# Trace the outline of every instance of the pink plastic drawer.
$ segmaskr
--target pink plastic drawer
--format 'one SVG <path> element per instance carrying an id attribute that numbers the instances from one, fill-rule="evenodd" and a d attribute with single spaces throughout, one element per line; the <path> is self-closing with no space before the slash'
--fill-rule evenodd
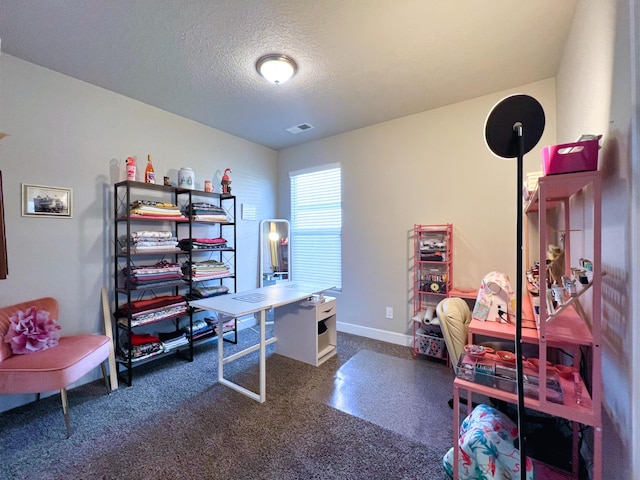
<path id="1" fill-rule="evenodd" d="M 544 175 L 549 175 L 585 171 L 590 171 L 597 170 L 598 150 L 598 139 L 579 142 L 563 144 L 544 147 L 542 151 L 543 161 L 543 171 Z"/>

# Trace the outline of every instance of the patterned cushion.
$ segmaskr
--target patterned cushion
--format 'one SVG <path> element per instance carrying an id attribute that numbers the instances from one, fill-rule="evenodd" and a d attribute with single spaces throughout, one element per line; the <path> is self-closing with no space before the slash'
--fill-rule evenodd
<path id="1" fill-rule="evenodd" d="M 480 404 L 464 420 L 461 425 L 458 443 L 459 447 L 459 480 L 520 480 L 520 454 L 513 441 L 519 436 L 516 424 L 504 414 L 486 405 Z M 451 448 L 443 458 L 443 466 L 448 475 L 453 476 L 453 448 Z M 535 480 L 535 473 L 531 459 L 527 458 L 526 467 L 526 480 Z"/>

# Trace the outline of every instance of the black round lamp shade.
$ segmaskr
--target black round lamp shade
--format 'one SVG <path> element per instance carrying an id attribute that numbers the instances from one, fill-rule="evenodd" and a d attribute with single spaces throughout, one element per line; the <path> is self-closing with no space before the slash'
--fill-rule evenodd
<path id="1" fill-rule="evenodd" d="M 487 118 L 485 125 L 485 137 L 488 147 L 495 155 L 505 158 L 514 158 L 518 156 L 518 144 L 517 137 L 514 133 L 514 128 L 521 123 L 524 134 L 524 154 L 530 151 L 539 141 L 544 130 L 545 122 L 544 110 L 538 101 L 529 95 L 517 94 L 505 98 L 496 104 Z"/>

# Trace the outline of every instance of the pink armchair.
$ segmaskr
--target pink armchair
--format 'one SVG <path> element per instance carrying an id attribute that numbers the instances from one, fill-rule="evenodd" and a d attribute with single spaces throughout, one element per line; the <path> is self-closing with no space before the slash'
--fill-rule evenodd
<path id="1" fill-rule="evenodd" d="M 10 317 L 20 310 L 24 311 L 33 306 L 40 310 L 48 311 L 52 319 L 58 319 L 58 302 L 53 298 L 48 297 L 0 308 L 0 394 L 23 394 L 36 393 L 38 399 L 41 392 L 60 390 L 63 411 L 68 438 L 71 432 L 69 419 L 66 387 L 100 365 L 109 393 L 110 391 L 104 362 L 112 355 L 113 349 L 111 338 L 105 335 L 83 335 L 61 336 L 58 345 L 44 350 L 22 355 L 13 355 L 11 348 L 4 340 L 10 326 Z"/>

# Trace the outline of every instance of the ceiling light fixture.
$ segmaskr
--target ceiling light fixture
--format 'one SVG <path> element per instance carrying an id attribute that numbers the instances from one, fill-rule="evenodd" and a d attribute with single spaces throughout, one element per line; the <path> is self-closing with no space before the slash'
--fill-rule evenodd
<path id="1" fill-rule="evenodd" d="M 277 84 L 285 83 L 288 80 L 297 72 L 297 64 L 293 59 L 285 55 L 279 54 L 270 54 L 262 57 L 256 62 L 256 70 L 267 80 L 272 83 Z"/>

